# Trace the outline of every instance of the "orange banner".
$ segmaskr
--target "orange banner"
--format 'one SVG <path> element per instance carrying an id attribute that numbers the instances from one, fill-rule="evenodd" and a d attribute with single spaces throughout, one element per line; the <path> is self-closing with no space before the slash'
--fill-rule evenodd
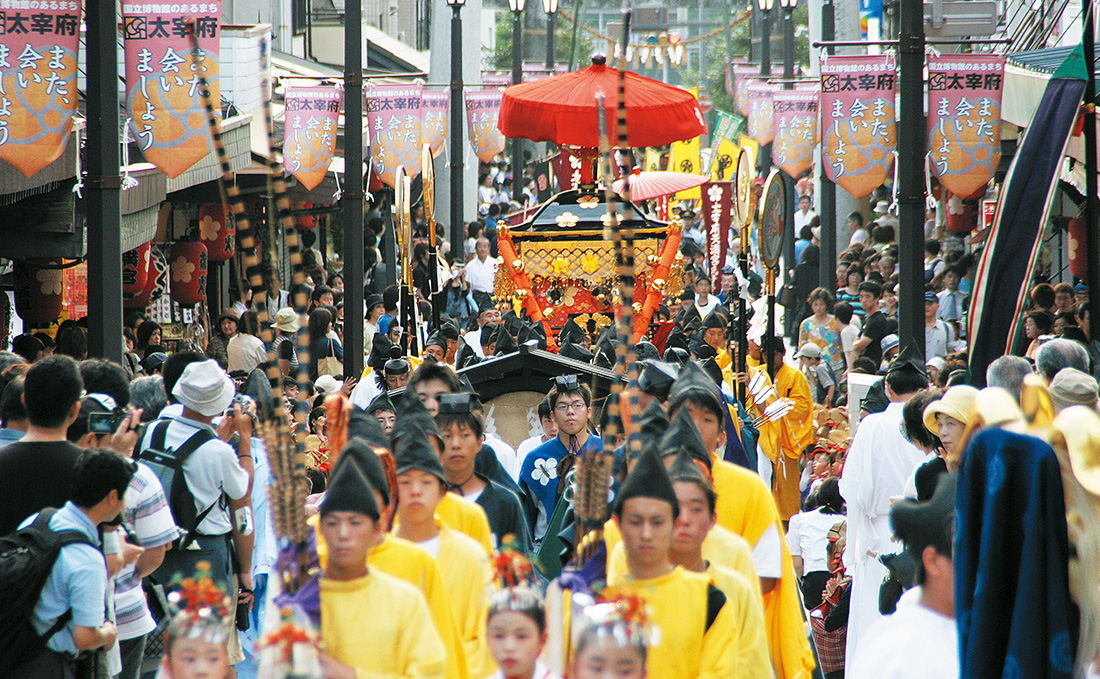
<path id="1" fill-rule="evenodd" d="M 498 128 L 498 120 L 502 96 L 501 89 L 484 89 L 479 91 L 466 91 L 465 96 L 465 104 L 470 140 L 476 155 L 482 162 L 490 163 L 497 154 L 505 151 L 505 138 Z"/>
<path id="2" fill-rule="evenodd" d="M 814 149 L 818 143 L 818 105 L 819 95 L 818 91 L 781 90 L 774 93 L 773 99 L 775 139 L 772 148 L 772 156 L 774 164 L 782 169 L 790 177 L 797 178 L 811 166 Z"/>
<path id="3" fill-rule="evenodd" d="M 343 93 L 338 86 L 324 87 L 291 87 L 287 89 L 285 99 L 285 127 L 283 153 L 283 165 L 307 190 L 311 190 L 321 183 L 327 173 L 336 147 L 339 112 Z"/>
<path id="4" fill-rule="evenodd" d="M 80 35 L 81 2 L 74 0 L 43 1 L 31 3 L 8 0 L 0 3 L 0 156 L 28 178 L 62 156 L 71 130 L 79 99 L 76 85 L 78 44 Z"/>
<path id="5" fill-rule="evenodd" d="M 208 154 L 212 148 L 200 86 L 200 73 L 209 82 L 211 97 L 220 116 L 219 64 L 220 0 L 206 0 L 200 3 L 154 4 L 122 2 L 126 71 L 126 104 L 132 132 L 146 159 L 171 178 L 176 178 Z M 189 17 L 193 19 L 201 53 L 198 65 L 193 63 L 187 21 Z"/>
<path id="6" fill-rule="evenodd" d="M 397 169 L 403 166 L 408 177 L 413 178 L 419 174 L 422 137 L 422 110 L 421 105 L 422 85 L 397 85 L 373 86 L 366 94 L 366 113 L 370 129 L 373 170 L 385 184 L 395 188 Z"/>
<path id="7" fill-rule="evenodd" d="M 443 152 L 448 133 L 450 93 L 446 91 L 426 91 L 422 93 L 421 105 L 422 111 L 423 137 L 425 142 L 429 144 L 433 158 L 439 157 Z"/>

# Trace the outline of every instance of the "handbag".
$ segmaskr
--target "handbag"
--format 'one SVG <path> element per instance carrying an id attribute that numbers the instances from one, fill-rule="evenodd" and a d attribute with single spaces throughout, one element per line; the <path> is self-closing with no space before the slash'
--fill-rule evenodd
<path id="1" fill-rule="evenodd" d="M 330 375 L 338 378 L 343 376 L 343 368 L 342 361 L 335 356 L 333 340 L 329 339 L 329 355 L 321 359 L 318 363 L 318 376 Z"/>
<path id="2" fill-rule="evenodd" d="M 786 283 L 781 290 L 777 300 L 780 305 L 787 308 L 793 307 L 795 304 L 795 286 L 793 281 Z"/>

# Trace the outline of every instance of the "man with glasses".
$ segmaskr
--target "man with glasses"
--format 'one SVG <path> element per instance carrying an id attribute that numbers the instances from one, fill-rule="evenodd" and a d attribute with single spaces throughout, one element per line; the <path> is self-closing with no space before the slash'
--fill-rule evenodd
<path id="1" fill-rule="evenodd" d="M 541 541 L 560 495 L 562 486 L 559 475 L 563 460 L 578 455 L 582 449 L 602 450 L 602 440 L 588 433 L 588 423 L 591 413 L 591 393 L 588 387 L 580 383 L 576 375 L 565 375 L 555 379 L 555 386 L 549 391 L 548 398 L 552 417 L 558 429 L 557 436 L 530 451 L 522 462 L 520 473 L 520 485 L 524 492 L 534 498 L 538 514 L 532 518 L 536 543 Z"/>

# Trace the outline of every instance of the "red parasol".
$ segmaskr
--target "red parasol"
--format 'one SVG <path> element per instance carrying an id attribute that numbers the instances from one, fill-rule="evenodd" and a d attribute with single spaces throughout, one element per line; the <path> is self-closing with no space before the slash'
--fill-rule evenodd
<path id="1" fill-rule="evenodd" d="M 618 137 L 616 105 L 620 71 L 605 65 L 605 57 L 596 55 L 591 66 L 574 72 L 511 86 L 504 90 L 497 128 L 507 137 L 552 142 L 561 145 L 595 148 L 599 146 L 597 91 L 604 93 L 609 137 L 614 145 Z M 706 132 L 703 116 L 696 99 L 691 92 L 627 71 L 625 91 L 628 135 L 627 145 L 634 148 L 657 146 L 694 138 Z"/>
<path id="2" fill-rule="evenodd" d="M 707 181 L 709 177 L 697 174 L 665 171 L 656 171 L 640 172 L 636 167 L 630 177 L 630 200 L 646 200 L 672 194 L 699 186 Z M 625 179 L 614 180 L 613 187 L 614 191 L 621 194 L 626 190 Z"/>

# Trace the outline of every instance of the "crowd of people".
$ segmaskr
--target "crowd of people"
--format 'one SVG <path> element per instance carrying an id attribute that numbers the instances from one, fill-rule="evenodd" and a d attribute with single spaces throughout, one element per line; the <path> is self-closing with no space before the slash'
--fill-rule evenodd
<path id="1" fill-rule="evenodd" d="M 206 342 L 178 342 L 140 312 L 129 315 L 123 364 L 88 357 L 81 322 L 66 322 L 56 335 L 20 335 L 0 364 L 0 554 L 24 554 L 27 606 L 6 628 L 20 631 L 3 670 L 13 677 L 288 677 L 270 648 L 299 640 L 312 649 L 296 668 L 305 676 L 470 679 L 622 678 L 810 677 L 816 665 L 823 677 L 959 677 L 952 520 L 959 474 L 979 420 L 964 356 L 973 256 L 926 241 L 925 353 L 898 344 L 896 220 L 881 200 L 872 225 L 853 212 L 850 243 L 840 255 L 835 290 L 818 287 L 820 225 L 808 194 L 799 199 L 797 256 L 782 322 L 768 327 L 760 276 L 739 282 L 737 241 L 722 272 L 709 272 L 701 222 L 683 205 L 683 293 L 659 306 L 648 335 L 630 346 L 632 378 L 624 391 L 596 392 L 585 374 L 562 370 L 531 417 L 530 437 L 514 446 L 500 437 L 462 368 L 529 346 L 555 348 L 565 358 L 610 369 L 622 344 L 613 326 L 601 330 L 570 319 L 554 336 L 495 296 L 495 220 L 509 203 L 507 166 L 493 164 L 478 191 L 481 214 L 438 294 L 428 284 L 435 266 L 422 242 L 413 249 L 414 281 L 422 310 L 420 327 L 402 327 L 396 287 L 368 293 L 364 311 L 365 372 L 345 378 L 343 277 L 310 269 L 307 284 L 283 290 L 276 270 L 264 271 L 268 302 L 254 306 L 247 292 L 217 314 Z M 1100 343 L 1089 342 L 1087 289 L 1039 284 L 1031 290 L 1026 356 L 1006 356 L 991 364 L 985 381 L 1019 401 L 1026 379 L 1040 379 L 1056 411 L 1078 404 L 1096 410 Z M 309 495 L 293 509 L 308 526 L 308 546 L 288 542 L 269 425 L 283 420 Z M 311 586 L 285 591 L 288 552 L 309 553 Z M 739 297 L 746 302 L 748 338 L 736 334 Z M 0 584 L 19 582 L 13 568 L 0 565 Z M 299 293 L 310 300 L 305 315 L 291 306 Z M 407 351 L 410 332 L 419 338 L 419 355 Z"/>

